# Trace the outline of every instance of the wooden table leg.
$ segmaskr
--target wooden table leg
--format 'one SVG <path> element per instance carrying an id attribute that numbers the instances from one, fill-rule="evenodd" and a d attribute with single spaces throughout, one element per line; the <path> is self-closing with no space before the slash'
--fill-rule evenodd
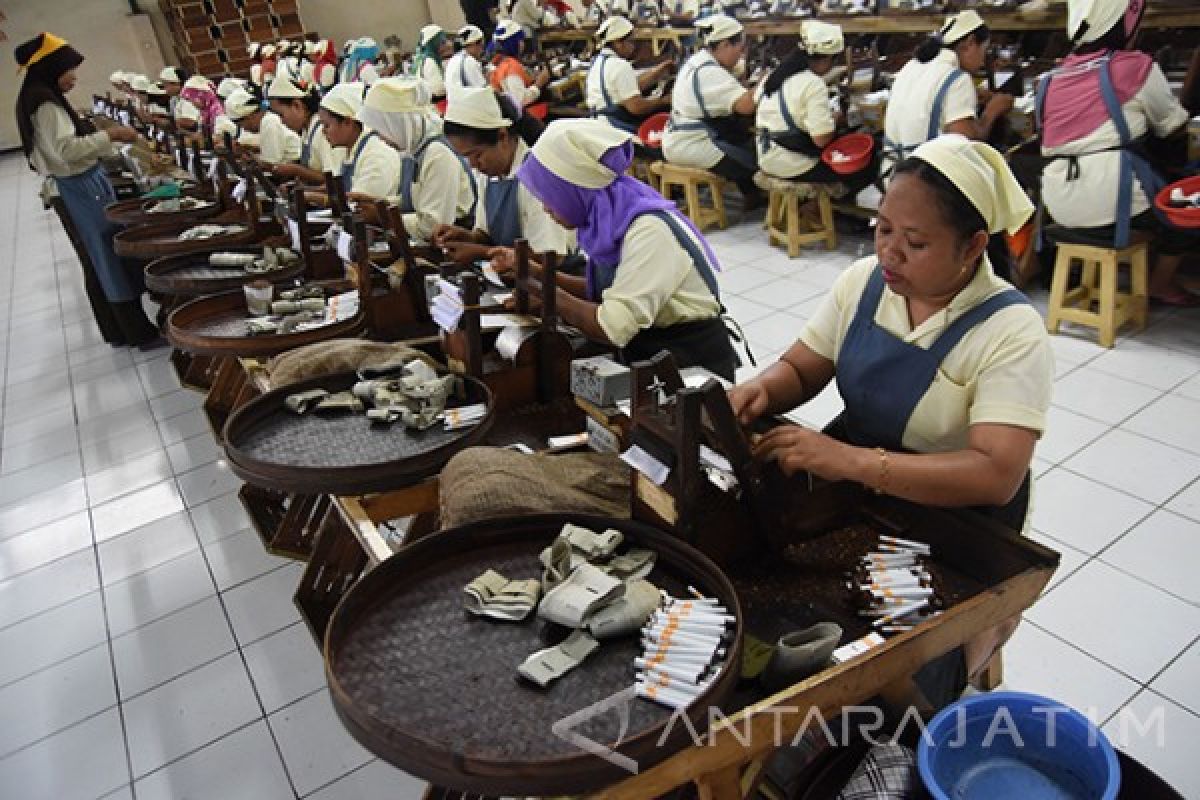
<path id="1" fill-rule="evenodd" d="M 743 797 L 740 766 L 733 766 L 720 771 L 699 777 L 695 781 L 698 792 L 699 800 L 742 800 Z"/>
<path id="2" fill-rule="evenodd" d="M 294 601 L 316 642 L 319 649 L 322 645 L 326 627 L 337 604 L 368 568 L 368 557 L 356 538 L 326 498 L 308 564 L 295 593 Z"/>

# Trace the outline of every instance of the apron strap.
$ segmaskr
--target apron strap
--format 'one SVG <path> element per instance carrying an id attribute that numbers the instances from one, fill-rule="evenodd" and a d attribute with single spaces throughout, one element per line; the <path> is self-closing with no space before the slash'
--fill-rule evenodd
<path id="1" fill-rule="evenodd" d="M 353 176 L 360 156 L 368 142 L 378 135 L 373 131 L 369 131 L 361 137 L 352 154 L 351 160 L 343 165 L 341 175 L 344 187 L 347 192 L 351 191 L 352 187 Z"/>
<path id="2" fill-rule="evenodd" d="M 700 106 L 703 119 L 707 120 L 712 119 L 712 115 L 708 111 L 700 85 L 699 79 L 701 70 L 707 67 L 718 67 L 719 65 L 713 62 L 706 62 L 697 67 L 693 72 L 691 81 L 692 89 L 697 101 Z"/>
<path id="3" fill-rule="evenodd" d="M 926 142 L 935 138 L 941 134 L 941 121 L 946 97 L 952 85 L 957 81 L 959 77 L 965 74 L 962 69 L 956 67 L 943 80 L 934 97 L 927 133 Z"/>
<path id="4" fill-rule="evenodd" d="M 703 250 L 693 238 L 687 235 L 683 225 L 676 219 L 673 213 L 661 210 L 649 212 L 654 216 L 664 221 L 670 229 L 677 241 L 690 256 L 697 271 L 719 304 L 720 298 L 716 277 Z"/>
<path id="5" fill-rule="evenodd" d="M 1101 94 L 1108 113 L 1114 124 L 1121 142 L 1117 200 L 1115 220 L 1114 247 L 1121 248 L 1128 246 L 1131 236 L 1131 227 L 1133 192 L 1133 181 L 1136 176 L 1152 207 L 1154 195 L 1163 184 L 1162 180 L 1147 161 L 1130 148 L 1135 143 L 1112 82 L 1110 60 L 1106 60 L 1099 71 Z"/>
<path id="6" fill-rule="evenodd" d="M 1029 304 L 1028 298 L 1017 289 L 1008 289 L 993 295 L 955 319 L 929 348 L 928 352 L 941 362 L 945 357 L 962 339 L 968 332 L 997 312 L 1012 305 Z"/>
<path id="7" fill-rule="evenodd" d="M 323 125 L 318 117 L 314 116 L 314 122 L 311 124 L 309 132 L 303 144 L 300 161 L 303 166 L 308 167 L 310 158 L 312 153 L 313 144 L 317 133 L 323 129 Z"/>

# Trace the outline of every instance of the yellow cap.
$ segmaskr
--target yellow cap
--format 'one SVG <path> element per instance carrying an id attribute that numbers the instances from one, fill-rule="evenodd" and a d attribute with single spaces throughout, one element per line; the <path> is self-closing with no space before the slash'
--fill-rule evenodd
<path id="1" fill-rule="evenodd" d="M 550 171 L 564 180 L 586 189 L 600 189 L 611 185 L 619 176 L 599 161 L 610 150 L 631 140 L 632 134 L 616 128 L 606 122 L 592 119 L 558 120 L 547 126 L 532 151 L 537 160 Z"/>
<path id="2" fill-rule="evenodd" d="M 608 44 L 623 39 L 631 34 L 634 30 L 633 24 L 627 19 L 621 16 L 611 16 L 601 24 L 597 30 L 597 36 L 603 44 Z"/>
<path id="3" fill-rule="evenodd" d="M 986 23 L 980 15 L 974 10 L 965 10 L 948 18 L 939 33 L 944 44 L 954 44 L 979 28 L 984 27 Z"/>
<path id="4" fill-rule="evenodd" d="M 325 95 L 321 102 L 321 107 L 344 118 L 355 118 L 362 107 L 364 84 L 360 82 L 352 82 L 348 83 L 338 83 Z"/>

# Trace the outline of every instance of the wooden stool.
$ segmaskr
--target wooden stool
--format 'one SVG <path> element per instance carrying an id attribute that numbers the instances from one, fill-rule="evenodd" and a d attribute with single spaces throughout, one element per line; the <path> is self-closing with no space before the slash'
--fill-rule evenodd
<path id="1" fill-rule="evenodd" d="M 727 228 L 727 217 L 722 193 L 725 183 L 723 178 L 707 170 L 677 165 L 663 161 L 651 164 L 650 171 L 660 179 L 657 188 L 664 197 L 671 199 L 673 189 L 677 187 L 683 190 L 684 198 L 683 211 L 701 232 L 714 225 L 721 229 Z M 699 188 L 707 186 L 712 196 L 712 206 L 703 206 L 700 201 Z"/>
<path id="2" fill-rule="evenodd" d="M 663 162 L 659 161 L 653 161 L 636 155 L 630 165 L 629 174 L 633 177 L 644 182 L 656 191 L 660 191 L 660 182 L 659 171 L 655 167 Z"/>
<path id="3" fill-rule="evenodd" d="M 798 257 L 801 245 L 823 241 L 828 250 L 836 249 L 837 243 L 837 234 L 834 226 L 832 201 L 828 188 L 820 184 L 812 184 L 769 178 L 769 201 L 765 224 L 771 244 L 780 243 L 785 245 L 790 258 Z"/>
<path id="4" fill-rule="evenodd" d="M 1052 230 L 1055 226 L 1049 226 L 1046 233 L 1057 242 L 1058 250 L 1054 269 L 1046 323 L 1049 332 L 1056 333 L 1062 320 L 1097 328 L 1099 345 L 1112 348 L 1117 331 L 1125 322 L 1132 321 L 1138 330 L 1146 326 L 1148 299 L 1148 255 L 1146 239 L 1135 239 L 1127 248 L 1119 249 L 1067 240 L 1072 236 L 1064 229 Z M 1129 264 L 1131 273 L 1131 292 L 1119 291 L 1117 277 L 1119 264 Z M 1079 286 L 1067 289 L 1072 264 L 1076 259 L 1082 262 L 1082 278 Z M 1093 302 L 1098 310 L 1092 311 Z"/>

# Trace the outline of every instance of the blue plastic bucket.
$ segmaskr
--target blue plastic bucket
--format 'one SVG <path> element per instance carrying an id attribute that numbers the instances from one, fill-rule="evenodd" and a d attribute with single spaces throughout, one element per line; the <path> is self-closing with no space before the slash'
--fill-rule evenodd
<path id="1" fill-rule="evenodd" d="M 1015 692 L 996 692 L 972 696 L 946 707 L 931 721 L 918 746 L 918 771 L 926 788 L 935 800 L 993 800 L 997 798 L 1019 798 L 1023 800 L 1114 800 L 1120 785 L 1120 773 L 1116 755 L 1107 738 L 1086 717 L 1061 703 L 1037 695 Z"/>

